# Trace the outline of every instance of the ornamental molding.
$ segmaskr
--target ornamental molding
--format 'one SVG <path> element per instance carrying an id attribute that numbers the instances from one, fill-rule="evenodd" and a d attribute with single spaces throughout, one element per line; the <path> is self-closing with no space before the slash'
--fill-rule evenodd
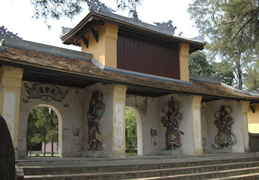
<path id="1" fill-rule="evenodd" d="M 64 98 L 65 98 L 69 91 L 67 88 L 65 91 L 62 91 L 62 89 L 54 85 L 48 84 L 33 84 L 30 88 L 26 82 L 24 85 L 28 93 L 29 97 L 29 98 L 34 99 L 40 99 L 44 101 L 52 101 L 63 102 Z"/>

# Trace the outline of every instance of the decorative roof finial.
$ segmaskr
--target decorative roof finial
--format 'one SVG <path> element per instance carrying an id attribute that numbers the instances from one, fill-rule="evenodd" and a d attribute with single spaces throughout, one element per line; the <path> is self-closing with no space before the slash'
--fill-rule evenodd
<path id="1" fill-rule="evenodd" d="M 178 27 L 174 26 L 173 26 L 172 22 L 174 22 L 170 20 L 167 22 L 158 23 L 160 22 L 154 22 L 154 25 L 155 23 L 157 27 L 161 29 L 166 29 L 164 30 L 172 31 L 172 35 L 176 34 L 175 33 L 176 28 Z"/>
<path id="2" fill-rule="evenodd" d="M 0 29 L 0 35 L 4 35 L 3 36 L 12 38 L 17 39 L 21 39 L 19 40 L 23 39 L 17 35 L 19 33 L 14 34 L 13 32 L 9 31 L 6 30 L 8 29 L 3 27 L 5 26 L 1 26 Z"/>
<path id="3" fill-rule="evenodd" d="M 108 7 L 103 3 L 102 3 L 98 0 L 86 0 L 87 3 L 89 8 L 89 11 L 100 12 L 100 11 L 108 13 L 111 13 L 116 12 L 114 10 Z"/>

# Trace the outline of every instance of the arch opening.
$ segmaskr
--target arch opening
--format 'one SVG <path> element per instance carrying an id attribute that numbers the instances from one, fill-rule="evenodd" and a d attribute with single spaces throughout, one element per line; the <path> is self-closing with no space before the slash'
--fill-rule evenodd
<path id="1" fill-rule="evenodd" d="M 26 148 L 27 146 L 27 156 L 60 156 L 62 153 L 62 142 L 61 119 L 61 115 L 57 109 L 53 106 L 44 104 L 40 104 L 31 109 L 28 115 L 27 126 L 27 140 L 26 138 L 27 143 Z"/>
<path id="2" fill-rule="evenodd" d="M 138 112 L 135 108 L 127 106 L 126 105 L 125 112 L 125 130 L 126 148 L 126 154 L 143 156 L 143 147 L 142 128 L 142 124 L 140 116 Z M 133 149 L 133 153 L 128 153 L 129 147 L 132 147 L 136 149 Z M 132 141 L 133 139 L 133 143 Z"/>

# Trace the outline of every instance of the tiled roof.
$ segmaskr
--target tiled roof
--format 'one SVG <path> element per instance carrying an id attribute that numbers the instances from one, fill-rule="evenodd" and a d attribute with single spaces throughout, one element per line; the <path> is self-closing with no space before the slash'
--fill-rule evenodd
<path id="1" fill-rule="evenodd" d="M 87 86 L 85 81 L 78 81 L 82 78 L 91 79 L 91 81 L 100 82 L 123 84 L 127 85 L 132 92 L 135 89 L 148 88 L 150 92 L 154 90 L 157 93 L 161 92 L 161 94 L 166 93 L 183 93 L 209 96 L 216 99 L 227 98 L 239 100 L 248 100 L 256 102 L 259 102 L 259 96 L 235 90 L 227 85 L 196 80 L 187 81 L 173 80 L 169 81 L 168 78 L 154 78 L 141 73 L 136 74 L 132 72 L 121 70 L 113 70 L 103 67 L 101 68 L 88 58 L 84 59 L 77 59 L 75 54 L 74 58 L 68 57 L 64 57 L 63 53 L 53 55 L 46 52 L 40 52 L 36 50 L 24 49 L 17 47 L 6 46 L 0 46 L 0 64 L 9 64 L 11 65 L 25 68 L 25 72 L 30 70 L 32 68 L 36 68 L 42 70 L 47 70 L 61 74 L 58 80 L 67 81 L 73 81 L 75 84 L 80 82 L 82 86 Z M 67 79 L 65 78 L 61 79 L 63 75 L 74 78 Z M 90 55 L 85 53 L 85 57 Z M 78 52 L 82 56 L 82 52 Z"/>

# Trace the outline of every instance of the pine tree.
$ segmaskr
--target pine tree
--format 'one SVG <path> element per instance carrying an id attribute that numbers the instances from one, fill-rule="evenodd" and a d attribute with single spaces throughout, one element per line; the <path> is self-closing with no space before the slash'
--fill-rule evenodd
<path id="1" fill-rule="evenodd" d="M 208 45 L 205 47 L 212 52 L 214 56 L 220 55 L 220 58 L 231 62 L 229 64 L 234 71 L 235 76 L 238 83 L 238 88 L 243 89 L 244 72 L 252 62 L 258 60 L 258 55 L 259 43 L 257 40 L 259 37 L 259 18 L 258 20 L 259 12 L 259 4 L 258 0 L 194 0 L 194 2 L 189 6 L 188 11 L 191 15 L 191 18 L 195 20 L 196 26 L 199 29 L 200 33 L 205 35 L 209 38 Z M 250 56 L 257 56 L 256 59 L 251 59 Z"/>

